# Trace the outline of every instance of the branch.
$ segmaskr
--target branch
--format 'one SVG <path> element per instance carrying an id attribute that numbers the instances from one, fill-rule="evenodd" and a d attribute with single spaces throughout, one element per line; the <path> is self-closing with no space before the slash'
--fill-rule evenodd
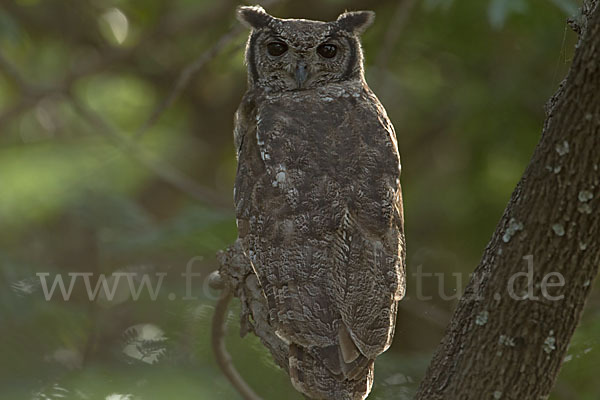
<path id="1" fill-rule="evenodd" d="M 386 76 L 384 73 L 387 69 L 389 62 L 390 55 L 392 54 L 395 46 L 409 18 L 417 0 L 398 0 L 397 6 L 393 15 L 389 23 L 383 39 L 383 42 L 375 60 L 375 66 L 380 73 L 373 78 L 373 87 L 379 87 L 379 89 L 382 93 L 388 91 L 389 89 L 385 84 Z"/>
<path id="2" fill-rule="evenodd" d="M 193 180 L 166 162 L 154 158 L 132 140 L 119 134 L 114 128 L 97 113 L 79 101 L 71 94 L 69 94 L 72 106 L 77 113 L 100 133 L 109 139 L 115 145 L 125 153 L 153 172 L 154 174 L 173 187 L 187 194 L 191 197 L 199 201 L 205 202 L 219 209 L 223 209 L 230 210 L 230 201 L 219 194 L 198 184 Z"/>
<path id="3" fill-rule="evenodd" d="M 548 105 L 547 116 L 541 139 L 523 176 L 519 182 L 473 277 L 458 305 L 452 320 L 419 388 L 416 400 L 438 400 L 452 398 L 475 400 L 487 398 L 506 399 L 538 399 L 547 398 L 557 377 L 569 343 L 582 314 L 600 263 L 600 229 L 598 167 L 600 139 L 600 5 L 596 2 L 584 12 L 583 31 L 568 76 Z M 547 277 L 552 275 L 557 278 L 545 284 Z M 524 284 L 523 271 L 529 271 Z"/>
<path id="4" fill-rule="evenodd" d="M 398 0 L 397 7 L 385 33 L 382 45 L 377 55 L 375 65 L 381 70 L 386 69 L 389 62 L 389 58 L 403 30 L 416 3 L 416 0 Z"/>
<path id="5" fill-rule="evenodd" d="M 64 79 L 61 83 L 50 88 L 43 88 L 27 83 L 19 71 L 6 60 L 0 52 L 0 69 L 15 82 L 21 91 L 22 99 L 16 104 L 0 113 L 0 127 L 11 118 L 16 116 L 49 95 L 64 94 L 70 99 L 74 109 L 100 133 L 111 140 L 121 150 L 132 157 L 164 181 L 195 199 L 210 204 L 216 208 L 230 210 L 230 200 L 210 190 L 199 185 L 193 180 L 166 162 L 154 159 L 138 145 L 133 141 L 122 135 L 97 113 L 79 101 L 71 92 L 72 86 L 79 78 L 102 68 L 108 62 L 97 63 L 81 69 Z M 119 51 L 114 54 L 124 54 Z"/>
<path id="6" fill-rule="evenodd" d="M 127 50 L 119 49 L 112 49 L 101 57 L 98 62 L 83 64 L 73 69 L 72 72 L 59 82 L 47 87 L 43 87 L 39 84 L 35 85 L 26 81 L 16 68 L 0 53 L 0 70 L 14 82 L 20 88 L 21 99 L 15 104 L 0 113 L 0 129 L 12 119 L 34 106 L 41 100 L 47 97 L 59 94 L 66 94 L 71 91 L 74 84 L 80 79 L 100 72 L 104 70 L 109 66 L 118 61 L 122 61 L 132 56 L 141 46 L 143 41 L 140 41 L 137 45 Z"/>
<path id="7" fill-rule="evenodd" d="M 28 86 L 20 74 L 5 58 L 0 51 L 0 71 L 4 72 L 4 74 L 16 84 L 22 91 L 26 91 L 28 88 Z"/>
<path id="8" fill-rule="evenodd" d="M 11 119 L 26 111 L 44 98 L 52 95 L 68 93 L 79 79 L 99 73 L 117 63 L 121 63 L 131 59 L 136 55 L 143 52 L 144 47 L 155 42 L 159 38 L 164 38 L 197 26 L 206 26 L 217 21 L 226 14 L 232 14 L 230 2 L 220 2 L 218 7 L 212 7 L 206 12 L 183 19 L 172 16 L 165 17 L 150 31 L 133 46 L 125 48 L 111 48 L 91 62 L 84 62 L 72 69 L 66 77 L 51 87 L 45 89 L 27 83 L 17 69 L 13 66 L 0 54 L 0 70 L 18 86 L 21 92 L 21 101 L 0 113 L 0 130 Z M 140 127 L 139 131 L 150 129 L 148 121 Z M 158 120 L 159 114 L 152 119 Z"/>
<path id="9" fill-rule="evenodd" d="M 218 272 L 213 272 L 211 286 L 215 288 L 224 288 L 216 308 L 213 318 L 212 345 L 220 367 L 224 374 L 243 397 L 251 391 L 246 391 L 247 385 L 231 365 L 231 359 L 225 348 L 224 339 L 223 316 L 231 296 L 239 297 L 241 305 L 240 325 L 242 337 L 251 332 L 260 338 L 261 342 L 271 353 L 276 364 L 288 372 L 288 346 L 277 335 L 268 321 L 268 308 L 257 278 L 243 252 L 239 238 L 231 247 L 217 254 L 220 267 Z M 260 399 L 257 397 L 244 397 L 246 399 Z"/>
<path id="10" fill-rule="evenodd" d="M 243 30 L 241 26 L 237 25 L 229 31 L 218 40 L 216 44 L 200 55 L 197 59 L 192 62 L 182 70 L 175 84 L 166 98 L 157 105 L 148 118 L 141 126 L 134 136 L 137 139 L 141 138 L 159 119 L 162 114 L 178 99 L 193 77 L 210 61 L 223 51 Z M 242 46 L 240 44 L 236 49 Z"/>
<path id="11" fill-rule="evenodd" d="M 27 82 L 17 69 L 7 60 L 0 51 L 0 72 L 3 72 L 19 89 L 21 97 L 19 101 L 3 110 L 0 114 L 0 130 L 8 121 L 26 111 L 33 106 L 40 100 L 45 97 L 65 92 L 68 87 L 65 83 L 52 88 L 44 88 L 33 85 Z"/>
<path id="12" fill-rule="evenodd" d="M 218 55 L 243 32 L 246 30 L 243 26 L 237 24 L 223 35 L 219 39 L 214 45 L 200 55 L 183 69 L 179 75 L 168 96 L 156 106 L 147 119 L 140 127 L 134 136 L 136 140 L 143 136 L 159 119 L 162 114 L 177 100 L 193 78 L 204 66 Z M 265 8 L 276 4 L 283 0 L 268 0 L 261 3 Z M 242 44 L 239 44 L 235 49 L 241 48 Z"/>
<path id="13" fill-rule="evenodd" d="M 99 132 L 109 139 L 120 149 L 143 165 L 168 184 L 195 199 L 210 204 L 216 208 L 230 210 L 230 200 L 213 191 L 203 187 L 168 163 L 154 158 L 133 141 L 122 135 L 97 113 L 78 100 L 71 92 L 71 88 L 78 74 L 68 77 L 64 82 L 52 88 L 46 89 L 39 88 L 27 83 L 17 70 L 0 54 L 0 68 L 16 82 L 21 89 L 23 96 L 20 102 L 0 114 L 0 126 L 8 119 L 17 115 L 21 112 L 36 104 L 36 102 L 49 95 L 56 94 L 65 94 L 70 100 L 76 112 Z"/>
<path id="14" fill-rule="evenodd" d="M 221 295 L 216 304 L 212 322 L 212 332 L 211 341 L 216 360 L 220 368 L 223 373 L 234 387 L 240 394 L 244 400 L 262 400 L 248 385 L 234 367 L 232 362 L 232 358 L 228 352 L 225 343 L 227 315 L 228 305 L 232 297 L 231 291 L 229 287 L 225 287 L 222 291 Z"/>
<path id="15" fill-rule="evenodd" d="M 135 142 L 120 134 L 98 114 L 77 100 L 71 93 L 74 83 L 81 78 L 98 72 L 117 61 L 126 59 L 134 55 L 140 48 L 165 32 L 181 29 L 180 25 L 170 20 L 166 20 L 131 48 L 112 50 L 99 59 L 100 61 L 79 67 L 58 84 L 50 88 L 42 88 L 29 84 L 15 68 L 0 54 L 0 69 L 20 88 L 22 97 L 18 103 L 0 112 L 0 128 L 11 119 L 28 109 L 47 96 L 58 94 L 65 94 L 70 98 L 75 110 L 102 134 L 109 138 L 119 148 L 156 174 L 162 180 L 199 201 L 206 202 L 218 208 L 229 210 L 230 200 L 208 189 L 201 186 L 168 163 L 151 158 Z M 179 97 L 192 78 L 211 60 L 223 51 L 243 30 L 240 25 L 236 25 L 220 38 L 217 43 L 202 54 L 182 70 L 176 83 L 164 101 L 160 102 L 134 135 L 134 140 L 139 138 L 144 134 L 159 120 L 161 116 Z M 215 12 L 200 16 L 200 22 L 208 23 L 213 19 Z M 283 0 L 266 0 L 262 4 L 269 7 Z M 192 18 L 182 25 L 188 26 L 192 23 L 199 22 L 198 18 Z M 219 8 L 219 14 L 224 10 Z"/>

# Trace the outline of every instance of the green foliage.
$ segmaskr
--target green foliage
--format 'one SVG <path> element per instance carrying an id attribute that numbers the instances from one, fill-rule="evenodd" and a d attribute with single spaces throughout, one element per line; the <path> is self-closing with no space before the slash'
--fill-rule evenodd
<path id="1" fill-rule="evenodd" d="M 218 41 L 235 23 L 233 2 L 178 0 L 83 2 L 52 2 L 21 0 L 0 5 L 0 53 L 27 83 L 50 93 L 28 92 L 0 65 L 0 240 L 0 399 L 70 398 L 75 399 L 239 399 L 217 368 L 208 340 L 215 293 L 206 288 L 205 279 L 216 267 L 215 252 L 228 246 L 237 237 L 231 192 L 235 171 L 235 155 L 232 142 L 232 116 L 245 89 L 242 34 L 226 45 L 186 83 L 177 99 L 161 113 L 140 138 L 136 135 L 158 105 L 170 96 L 184 68 Z M 270 10 L 276 15 L 331 19 L 345 9 L 374 9 L 379 17 L 364 37 L 367 79 L 395 124 L 402 158 L 408 253 L 408 295 L 415 296 L 413 272 L 421 264 L 424 272 L 445 273 L 447 291 L 454 290 L 450 273 L 462 273 L 465 285 L 538 141 L 544 117 L 543 106 L 567 71 L 576 36 L 567 30 L 565 18 L 577 13 L 577 3 L 570 0 L 501 0 L 479 1 L 427 0 L 411 9 L 405 26 L 396 26 L 397 0 L 280 2 Z M 450 314 L 455 303 L 436 298 L 421 305 L 434 313 L 415 311 L 407 301 L 401 306 L 394 346 L 377 361 L 373 399 L 410 399 L 444 330 L 430 320 Z M 167 275 L 155 302 L 146 293 L 136 301 L 128 297 L 112 302 L 90 302 L 81 284 L 76 285 L 71 300 L 44 300 L 38 273 L 86 272 L 94 275 L 129 272 Z M 552 399 L 596 399 L 600 394 L 596 380 L 600 326 L 598 293 L 593 294 Z M 232 308 L 227 341 L 236 365 L 253 388 L 267 399 L 300 399 L 283 371 L 276 367 L 257 337 L 239 338 L 238 308 Z M 169 164 L 224 201 L 201 201 L 173 187 L 109 134 L 106 128 L 85 118 L 69 96 L 106 121 L 122 137 L 136 144 L 150 160 Z M 193 278 L 192 301 L 182 274 L 189 267 L 202 276 Z M 397 42 L 385 44 L 390 30 L 400 30 Z M 425 286 L 426 293 L 437 293 L 434 280 Z"/>

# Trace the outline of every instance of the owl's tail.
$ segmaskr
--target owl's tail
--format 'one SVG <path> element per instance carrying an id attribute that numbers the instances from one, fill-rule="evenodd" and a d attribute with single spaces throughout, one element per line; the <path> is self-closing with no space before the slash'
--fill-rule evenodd
<path id="1" fill-rule="evenodd" d="M 295 344 L 291 344 L 289 350 L 289 371 L 292 383 L 295 388 L 312 399 L 327 400 L 364 400 L 371 390 L 374 374 L 374 360 L 370 360 L 361 355 L 349 363 L 345 362 L 339 346 L 332 346 L 324 348 L 315 348 L 307 349 Z"/>

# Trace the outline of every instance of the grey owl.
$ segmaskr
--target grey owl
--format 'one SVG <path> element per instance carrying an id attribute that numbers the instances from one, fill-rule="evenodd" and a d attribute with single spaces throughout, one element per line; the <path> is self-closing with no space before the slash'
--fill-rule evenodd
<path id="1" fill-rule="evenodd" d="M 374 12 L 346 12 L 333 22 L 275 18 L 256 6 L 238 8 L 238 19 L 251 29 L 246 51 L 248 89 L 235 116 L 234 140 L 237 151 L 238 165 L 234 191 L 238 232 L 244 253 L 259 281 L 269 312 L 269 321 L 278 336 L 289 346 L 288 369 L 292 383 L 296 389 L 313 399 L 364 399 L 372 388 L 375 358 L 390 346 L 394 333 L 397 305 L 405 290 L 405 250 L 399 157 L 394 129 L 383 107 L 365 82 L 360 36 L 373 20 Z"/>

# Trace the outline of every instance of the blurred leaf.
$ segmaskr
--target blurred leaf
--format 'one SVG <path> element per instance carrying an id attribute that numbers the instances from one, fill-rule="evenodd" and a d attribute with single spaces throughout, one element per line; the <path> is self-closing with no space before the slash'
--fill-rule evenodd
<path id="1" fill-rule="evenodd" d="M 123 12 L 117 8 L 111 8 L 102 14 L 98 21 L 100 29 L 104 37 L 111 43 L 117 45 L 122 45 L 127 38 L 129 31 L 129 21 Z"/>

